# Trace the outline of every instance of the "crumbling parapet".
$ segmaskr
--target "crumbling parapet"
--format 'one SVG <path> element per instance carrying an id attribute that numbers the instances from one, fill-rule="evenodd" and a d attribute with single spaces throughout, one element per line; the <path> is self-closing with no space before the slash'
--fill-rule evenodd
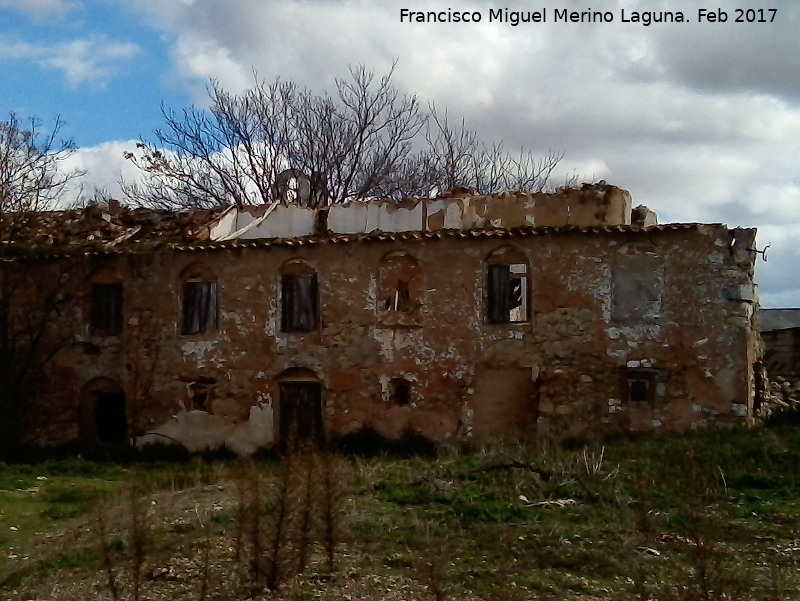
<path id="1" fill-rule="evenodd" d="M 656 213 L 644 205 L 639 205 L 631 211 L 631 225 L 646 227 L 657 225 L 658 221 Z"/>
<path id="2" fill-rule="evenodd" d="M 234 239 L 258 239 L 305 236 L 320 234 L 360 234 L 376 232 L 401 232 L 488 229 L 511 229 L 527 227 L 583 227 L 631 225 L 631 198 L 627 191 L 601 182 L 540 193 L 510 192 L 478 196 L 471 190 L 459 189 L 434 199 L 407 199 L 402 201 L 374 200 L 345 203 L 322 208 L 293 205 L 263 205 L 258 207 L 232 208 L 221 217 L 210 233 L 213 239 L 223 241 Z M 655 213 L 645 208 L 648 223 L 655 222 Z M 319 227 L 324 220 L 324 228 Z"/>

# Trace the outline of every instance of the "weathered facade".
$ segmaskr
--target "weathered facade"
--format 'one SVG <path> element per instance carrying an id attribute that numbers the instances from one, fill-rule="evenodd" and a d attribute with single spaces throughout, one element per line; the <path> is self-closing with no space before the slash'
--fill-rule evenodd
<path id="1" fill-rule="evenodd" d="M 436 441 L 478 445 L 551 433 L 566 435 L 593 431 L 680 430 L 708 423 L 743 421 L 753 413 L 754 373 L 760 346 L 753 318 L 756 301 L 753 279 L 755 230 L 712 224 L 656 224 L 652 212 L 632 208 L 628 193 L 602 183 L 537 195 L 516 193 L 484 197 L 456 192 L 445 198 L 395 203 L 374 202 L 317 209 L 277 205 L 182 216 L 99 206 L 57 217 L 45 216 L 3 249 L 7 265 L 33 273 L 69 263 L 68 288 L 72 298 L 54 326 L 66 342 L 47 364 L 25 425 L 30 440 L 55 444 L 78 439 L 121 441 L 146 434 L 140 441 L 178 439 L 193 448 L 224 443 L 244 453 L 295 436 L 328 440 L 369 428 L 392 440 L 414 432 Z"/>

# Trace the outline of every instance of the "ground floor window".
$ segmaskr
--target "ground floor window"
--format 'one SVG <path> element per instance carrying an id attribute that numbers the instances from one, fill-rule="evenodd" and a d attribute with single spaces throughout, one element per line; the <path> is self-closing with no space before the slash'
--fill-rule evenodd
<path id="1" fill-rule="evenodd" d="M 657 380 L 657 370 L 650 368 L 625 368 L 623 372 L 622 384 L 623 388 L 623 397 L 626 401 L 637 402 L 651 402 L 655 401 Z"/>
<path id="2" fill-rule="evenodd" d="M 403 378 L 394 378 L 390 381 L 389 396 L 392 403 L 398 406 L 407 406 L 411 404 L 411 383 L 407 380 Z"/>

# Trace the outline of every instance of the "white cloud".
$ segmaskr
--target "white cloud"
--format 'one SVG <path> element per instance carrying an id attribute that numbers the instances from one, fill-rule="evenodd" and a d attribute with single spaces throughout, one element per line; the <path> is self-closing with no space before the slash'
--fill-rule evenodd
<path id="1" fill-rule="evenodd" d="M 0 9 L 9 9 L 18 11 L 37 21 L 47 21 L 62 17 L 79 7 L 79 3 L 73 0 L 0 0 Z"/>
<path id="2" fill-rule="evenodd" d="M 145 12 L 151 24 L 171 39 L 175 72 L 201 94 L 207 78 L 215 78 L 234 92 L 249 85 L 253 67 L 267 80 L 280 75 L 316 89 L 331 88 L 333 78 L 346 73 L 347 64 L 364 63 L 382 73 L 399 57 L 395 83 L 458 116 L 462 116 L 488 140 L 504 139 L 510 150 L 523 145 L 542 154 L 550 148 L 567 152 L 559 174 L 575 171 L 631 189 L 635 203 L 649 204 L 666 220 L 727 222 L 732 225 L 785 226 L 788 232 L 800 231 L 800 81 L 794 75 L 800 67 L 800 6 L 782 2 L 774 24 L 733 24 L 738 1 L 726 7 L 728 24 L 696 24 L 697 6 L 688 0 L 596 0 L 591 7 L 614 12 L 617 22 L 609 24 L 522 24 L 517 27 L 487 23 L 489 1 L 466 0 L 454 9 L 482 10 L 485 22 L 477 24 L 400 24 L 399 11 L 407 2 L 368 3 L 364 0 L 262 0 L 214 0 L 173 2 L 142 0 L 134 7 Z M 800 289 L 800 275 L 790 268 L 798 261 L 793 252 L 796 236 L 785 233 L 774 240 L 761 289 L 767 299 L 784 299 L 783 291 Z M 619 23 L 619 7 L 631 10 L 683 10 L 693 23 L 640 25 Z M 587 10 L 584 0 L 557 3 L 573 10 Z M 433 0 L 420 9 L 448 9 L 448 4 Z"/>
<path id="3" fill-rule="evenodd" d="M 86 85 L 102 88 L 116 74 L 120 63 L 134 59 L 142 53 L 142 49 L 134 43 L 113 41 L 104 36 L 95 36 L 54 44 L 35 44 L 23 41 L 0 38 L 0 59 L 26 61 L 34 62 L 43 68 L 61 71 L 71 87 Z"/>
<path id="4" fill-rule="evenodd" d="M 49 56 L 43 57 L 39 60 L 43 66 L 63 71 L 70 85 L 75 86 L 84 84 L 103 85 L 115 74 L 115 64 L 121 61 L 131 60 L 141 53 L 141 49 L 135 44 L 127 42 L 115 42 L 102 37 L 92 37 L 85 39 L 72 41 L 52 48 L 53 52 Z"/>
<path id="5" fill-rule="evenodd" d="M 173 51 L 173 55 L 176 61 L 182 76 L 188 79 L 198 79 L 205 82 L 211 79 L 218 80 L 224 88 L 233 91 L 240 91 L 246 89 L 253 81 L 252 71 L 233 59 L 228 49 L 216 45 L 210 41 L 198 39 L 189 35 L 178 40 Z"/>
<path id="6" fill-rule="evenodd" d="M 85 172 L 84 176 L 74 181 L 70 192 L 66 195 L 65 202 L 70 204 L 82 198 L 89 199 L 93 197 L 96 192 L 101 192 L 117 198 L 122 198 L 122 193 L 119 182 L 122 179 L 132 183 L 142 178 L 142 173 L 131 161 L 124 158 L 124 152 L 134 150 L 136 146 L 136 141 L 110 141 L 94 147 L 80 148 L 67 159 L 61 166 L 64 170 L 70 171 L 75 170 Z"/>
<path id="7" fill-rule="evenodd" d="M 758 250 L 764 250 L 767 245 L 766 262 L 759 257 L 756 267 L 757 280 L 759 284 L 762 307 L 800 307 L 800 284 L 797 279 L 797 265 L 800 260 L 800 247 L 797 243 L 798 239 L 798 223 L 785 223 L 781 224 L 760 226 L 756 246 Z"/>

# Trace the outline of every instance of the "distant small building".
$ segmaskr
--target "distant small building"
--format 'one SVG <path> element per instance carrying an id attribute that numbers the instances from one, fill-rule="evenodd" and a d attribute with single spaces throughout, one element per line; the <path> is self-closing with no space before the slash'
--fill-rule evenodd
<path id="1" fill-rule="evenodd" d="M 464 190 L 436 199 L 357 203 L 318 208 L 279 204 L 242 209 L 174 213 L 100 206 L 60 213 L 30 214 L 17 221 L 14 237 L 0 243 L 1 267 L 26 276 L 12 309 L 22 317 L 47 290 L 64 303 L 46 333 L 57 347 L 39 375 L 36 395 L 25 408 L 24 434 L 31 443 L 58 444 L 77 440 L 108 442 L 178 440 L 195 448 L 225 444 L 245 451 L 294 438 L 331 440 L 370 429 L 391 440 L 411 434 L 456 444 L 482 445 L 551 433 L 559 435 L 638 430 L 680 430 L 717 422 L 741 422 L 754 414 L 754 367 L 760 359 L 760 339 L 753 317 L 758 302 L 753 282 L 755 229 L 732 229 L 720 224 L 657 224 L 652 210 L 633 208 L 627 191 L 601 183 L 540 194 L 514 193 L 480 196 Z"/>
<path id="2" fill-rule="evenodd" d="M 779 376 L 789 379 L 796 380 L 800 379 L 800 308 L 782 308 L 780 309 L 761 309 L 759 315 L 761 333 L 764 344 L 764 364 L 768 377 L 773 378 Z"/>

